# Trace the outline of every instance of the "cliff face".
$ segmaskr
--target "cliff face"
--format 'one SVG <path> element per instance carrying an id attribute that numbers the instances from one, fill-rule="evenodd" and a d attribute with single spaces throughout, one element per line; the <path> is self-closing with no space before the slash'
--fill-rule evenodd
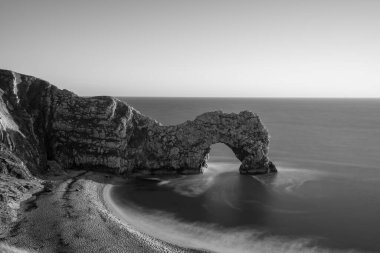
<path id="1" fill-rule="evenodd" d="M 66 90 L 61 90 L 43 80 L 0 69 L 0 136 L 1 140 L 0 153 L 1 173 L 27 178 L 50 167 L 97 169 L 129 174 L 153 174 L 200 173 L 206 164 L 211 145 L 215 143 L 225 143 L 242 163 L 239 172 L 256 174 L 276 171 L 275 167 L 268 159 L 268 134 L 257 115 L 248 111 L 228 114 L 219 111 L 202 114 L 195 119 L 176 126 L 163 126 L 156 121 L 143 115 L 127 104 L 113 97 L 98 97 L 84 98 Z"/>

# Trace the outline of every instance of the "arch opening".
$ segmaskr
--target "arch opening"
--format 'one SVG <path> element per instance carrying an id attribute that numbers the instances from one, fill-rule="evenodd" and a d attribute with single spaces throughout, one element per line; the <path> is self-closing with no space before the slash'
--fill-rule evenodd
<path id="1" fill-rule="evenodd" d="M 216 168 L 219 170 L 229 170 L 238 171 L 240 164 L 241 166 L 241 161 L 237 158 L 235 154 L 230 147 L 223 143 L 214 143 L 216 144 L 212 144 L 209 148 L 209 152 L 206 155 L 205 161 L 206 169 L 212 169 Z"/>

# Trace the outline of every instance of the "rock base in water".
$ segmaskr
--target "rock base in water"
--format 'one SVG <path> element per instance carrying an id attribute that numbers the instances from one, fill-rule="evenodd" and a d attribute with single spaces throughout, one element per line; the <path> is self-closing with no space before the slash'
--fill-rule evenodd
<path id="1" fill-rule="evenodd" d="M 66 90 L 61 90 L 47 82 L 34 77 L 23 75 L 10 71 L 0 70 L 0 88 L 2 92 L 0 103 L 0 130 L 2 145 L 0 157 L 3 157 L 1 170 L 7 173 L 16 174 L 24 178 L 43 171 L 71 168 L 94 170 L 98 169 L 127 174 L 188 174 L 201 173 L 206 166 L 211 144 L 224 143 L 230 148 L 241 162 L 240 170 L 241 174 L 255 174 L 276 172 L 276 167 L 267 159 L 269 139 L 267 131 L 256 114 L 246 111 L 238 113 L 224 113 L 220 111 L 204 113 L 193 120 L 172 126 L 164 126 L 139 112 L 127 104 L 113 97 L 80 97 Z"/>

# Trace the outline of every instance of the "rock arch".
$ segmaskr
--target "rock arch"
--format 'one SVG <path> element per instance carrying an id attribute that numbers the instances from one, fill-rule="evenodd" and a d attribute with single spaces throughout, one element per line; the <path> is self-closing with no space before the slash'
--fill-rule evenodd
<path id="1" fill-rule="evenodd" d="M 222 143 L 229 147 L 235 155 L 242 163 L 239 169 L 240 173 L 245 174 L 254 174 L 276 172 L 275 166 L 267 159 L 269 139 L 268 133 L 261 122 L 257 114 L 247 111 L 240 112 L 239 114 L 233 113 L 224 113 L 221 111 L 215 111 L 202 114 L 192 121 L 188 121 L 182 124 L 174 126 L 155 126 L 148 129 L 148 137 L 145 143 L 142 152 L 145 156 L 145 163 L 138 166 L 140 172 L 145 170 L 142 168 L 149 168 L 149 173 L 160 173 L 161 169 L 186 174 L 201 173 L 206 164 L 211 144 Z"/>
<path id="2" fill-rule="evenodd" d="M 20 164 L 35 173 L 43 171 L 52 164 L 67 168 L 83 168 L 91 170 L 98 169 L 129 174 L 188 174 L 201 173 L 206 164 L 211 144 L 222 143 L 228 146 L 242 163 L 239 170 L 243 174 L 252 174 L 276 172 L 276 167 L 267 159 L 269 139 L 267 131 L 256 114 L 246 111 L 238 113 L 224 113 L 220 111 L 205 113 L 192 120 L 178 125 L 164 126 L 139 112 L 127 104 L 113 97 L 81 97 L 67 90 L 61 90 L 47 82 L 34 77 L 15 73 L 7 70 L 0 70 L 0 136 L 5 149 L 20 159 Z"/>

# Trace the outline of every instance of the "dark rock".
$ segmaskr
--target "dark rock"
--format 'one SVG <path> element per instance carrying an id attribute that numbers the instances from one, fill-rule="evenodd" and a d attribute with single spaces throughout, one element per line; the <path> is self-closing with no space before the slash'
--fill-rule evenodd
<path id="1" fill-rule="evenodd" d="M 59 171 L 69 168 L 93 170 L 101 169 L 119 173 L 143 175 L 158 174 L 188 174 L 201 173 L 207 162 L 210 145 L 217 143 L 225 143 L 242 163 L 240 169 L 241 174 L 252 174 L 276 172 L 276 168 L 268 159 L 268 133 L 257 114 L 246 111 L 238 113 L 224 113 L 220 111 L 204 113 L 193 120 L 174 126 L 163 126 L 156 121 L 142 114 L 127 104 L 113 97 L 80 97 L 66 90 L 61 90 L 45 81 L 29 76 L 18 74 L 11 71 L 0 70 L 0 134 L 2 145 L 0 152 L 1 171 L 9 174 L 13 173 L 25 178 L 48 170 Z"/>

